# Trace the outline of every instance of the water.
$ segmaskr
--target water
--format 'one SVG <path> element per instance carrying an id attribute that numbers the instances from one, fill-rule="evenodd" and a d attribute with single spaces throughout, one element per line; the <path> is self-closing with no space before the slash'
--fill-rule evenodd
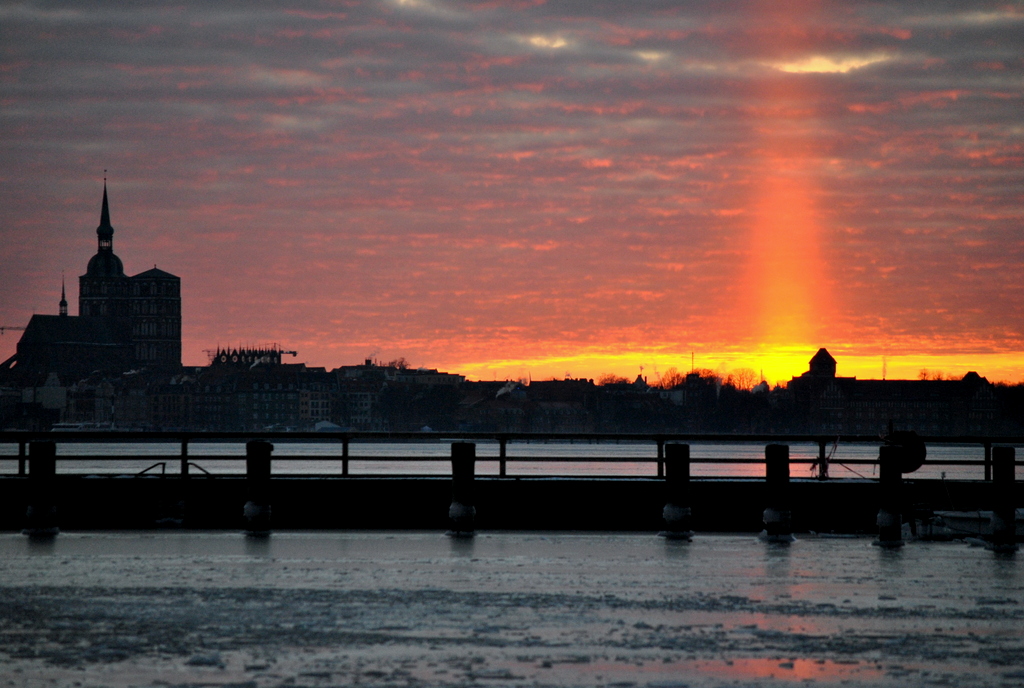
<path id="1" fill-rule="evenodd" d="M 584 443 L 578 442 L 512 442 L 507 445 L 507 476 L 657 476 L 656 445 L 651 442 Z M 353 475 L 450 475 L 450 443 L 443 441 L 426 442 L 351 442 L 349 472 Z M 66 442 L 58 445 L 58 455 L 144 457 L 113 462 L 94 460 L 58 461 L 57 473 L 115 474 L 134 473 L 152 467 L 158 458 L 172 457 L 165 465 L 151 470 L 177 473 L 180 469 L 180 443 L 154 443 Z M 272 469 L 275 474 L 322 475 L 342 474 L 340 442 L 275 441 L 274 460 Z M 699 459 L 726 459 L 763 460 L 764 446 L 760 444 L 707 443 L 691 445 L 692 477 L 763 477 L 765 467 L 760 464 L 702 464 Z M 189 443 L 189 459 L 201 469 L 217 474 L 244 474 L 245 445 L 241 442 Z M 878 459 L 877 444 L 839 444 L 832 457 L 829 475 L 834 478 L 877 477 L 877 466 L 868 465 L 842 466 L 843 461 Z M 984 473 L 982 466 L 926 466 L 913 474 L 913 478 L 983 479 Z M 983 448 L 976 445 L 929 446 L 928 459 L 983 461 Z M 482 441 L 477 442 L 477 475 L 499 475 L 499 443 Z M 814 460 L 818 454 L 817 444 L 790 444 L 790 455 L 793 460 Z M 793 478 L 812 477 L 810 464 L 792 464 L 791 474 Z M 17 473 L 17 461 L 0 458 L 0 473 Z M 0 456 L 17 456 L 17 444 L 0 444 Z M 396 457 L 419 457 L 416 462 L 396 461 Z M 318 457 L 314 460 L 286 460 L 293 456 Z M 618 462 L 614 459 L 647 459 L 640 462 Z M 567 459 L 563 461 L 540 461 L 531 459 Z"/>
<path id="2" fill-rule="evenodd" d="M 623 688 L 720 688 L 724 686 L 1020 686 L 1024 681 L 1024 573 L 1020 557 L 1003 556 L 959 543 L 911 543 L 896 552 L 870 546 L 870 538 L 840 539 L 802 538 L 791 546 L 766 545 L 749 536 L 699 535 L 689 544 L 650 535 L 484 532 L 471 540 L 451 540 L 436 532 L 275 532 L 270 538 L 247 538 L 238 532 L 68 533 L 46 542 L 0 533 L 0 626 L 5 630 L 0 675 L 19 686 L 229 686 L 259 688 L 286 686 L 596 686 Z"/>

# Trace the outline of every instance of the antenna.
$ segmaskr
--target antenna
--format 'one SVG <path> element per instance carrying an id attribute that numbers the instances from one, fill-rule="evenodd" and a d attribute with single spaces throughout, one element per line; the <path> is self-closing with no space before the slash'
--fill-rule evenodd
<path id="1" fill-rule="evenodd" d="M 694 353 L 695 352 L 691 351 L 691 373 L 695 372 L 694 371 Z"/>

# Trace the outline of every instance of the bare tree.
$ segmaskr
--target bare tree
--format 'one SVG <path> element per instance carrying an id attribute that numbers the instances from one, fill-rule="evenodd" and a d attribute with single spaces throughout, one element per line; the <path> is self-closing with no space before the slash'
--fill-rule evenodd
<path id="1" fill-rule="evenodd" d="M 731 371 L 726 380 L 726 383 L 732 385 L 735 389 L 750 391 L 758 381 L 758 375 L 753 369 L 747 368 L 739 368 Z"/>
<path id="2" fill-rule="evenodd" d="M 680 373 L 675 367 L 670 367 L 661 377 L 660 386 L 664 389 L 671 389 L 684 383 L 685 381 L 685 376 Z"/>

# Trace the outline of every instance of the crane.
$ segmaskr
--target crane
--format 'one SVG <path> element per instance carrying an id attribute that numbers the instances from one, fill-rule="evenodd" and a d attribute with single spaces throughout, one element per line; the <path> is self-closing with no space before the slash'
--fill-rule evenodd
<path id="1" fill-rule="evenodd" d="M 0 326 L 0 335 L 3 335 L 5 330 L 14 330 L 23 331 L 27 328 L 20 326 Z"/>

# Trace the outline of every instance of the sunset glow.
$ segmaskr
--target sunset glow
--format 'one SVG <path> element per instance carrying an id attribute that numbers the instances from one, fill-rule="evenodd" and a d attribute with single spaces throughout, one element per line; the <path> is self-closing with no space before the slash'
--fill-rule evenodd
<path id="1" fill-rule="evenodd" d="M 1021 40 L 1024 15 L 1018 6 L 981 2 L 962 12 L 952 5 L 745 2 L 635 7 L 382 0 L 377 2 L 248 5 L 244 11 L 199 3 L 85 11 L 74 3 L 0 7 L 0 233 L 0 326 L 24 326 L 33 313 L 56 313 L 62 271 L 76 305 L 77 281 L 94 249 L 104 168 L 108 169 L 114 248 L 132 275 L 155 264 L 183 279 L 183 363 L 203 366 L 215 347 L 279 343 L 313 366 L 399 358 L 481 379 L 659 375 L 670 368 L 753 369 L 775 383 L 801 373 L 821 345 L 835 355 L 845 376 L 909 378 L 925 368 L 957 376 L 973 369 L 992 380 L 1024 381 L 1024 148 Z M 20 332 L 0 335 L 0 361 L 13 353 Z"/>

